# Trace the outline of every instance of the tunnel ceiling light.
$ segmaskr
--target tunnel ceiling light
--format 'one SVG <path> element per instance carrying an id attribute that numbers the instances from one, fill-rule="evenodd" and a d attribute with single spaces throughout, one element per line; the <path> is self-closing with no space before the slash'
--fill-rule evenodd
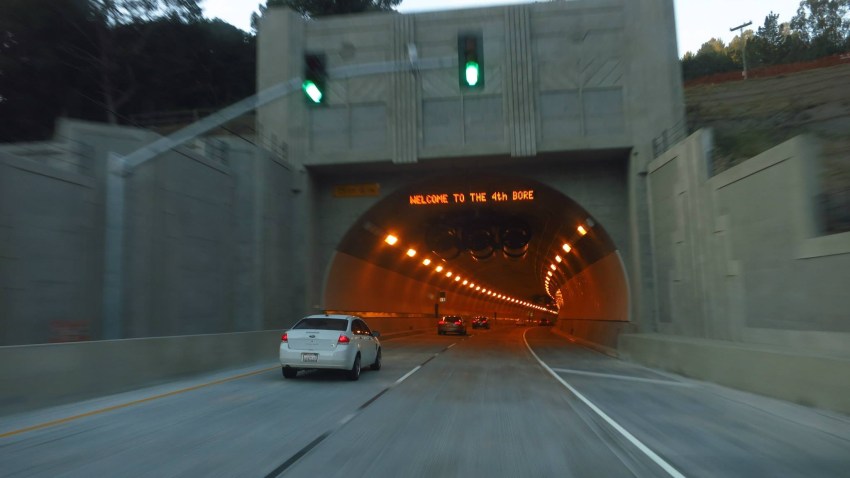
<path id="1" fill-rule="evenodd" d="M 562 248 L 565 252 L 569 253 L 571 250 L 572 249 L 570 245 L 566 243 L 564 244 L 563 244 Z"/>
<path id="2" fill-rule="evenodd" d="M 562 258 L 558 255 L 556 255 L 555 258 L 556 262 L 560 263 L 562 262 Z"/>
<path id="3" fill-rule="evenodd" d="M 587 231 L 583 226 L 579 225 L 577 229 L 578 233 L 583 236 L 587 234 Z"/>
<path id="4" fill-rule="evenodd" d="M 427 258 L 423 260 L 422 264 L 426 266 L 430 265 L 431 264 L 431 260 Z"/>
<path id="5" fill-rule="evenodd" d="M 436 271 L 437 272 L 442 272 L 443 268 L 444 270 L 443 266 L 439 265 L 438 266 L 437 265 L 435 269 Z"/>
<path id="6" fill-rule="evenodd" d="M 461 277 L 460 276 L 456 276 L 455 279 L 456 283 L 457 282 L 461 280 Z"/>
<path id="7" fill-rule="evenodd" d="M 469 287 L 472 288 L 476 287 L 475 286 L 473 283 L 469 283 Z"/>
<path id="8" fill-rule="evenodd" d="M 463 283 L 463 285 L 467 285 L 469 282 L 468 280 L 464 280 Z"/>
<path id="9" fill-rule="evenodd" d="M 551 271 L 547 271 L 547 273 L 549 277 L 553 276 L 553 272 Z"/>
<path id="10" fill-rule="evenodd" d="M 550 264 L 550 267 L 552 271 L 555 271 L 557 269 L 555 265 L 554 264 Z"/>
<path id="11" fill-rule="evenodd" d="M 384 241 L 388 244 L 390 245 L 394 245 L 398 242 L 398 238 L 392 234 L 388 234 L 385 239 Z"/>
<path id="12" fill-rule="evenodd" d="M 411 258 L 415 256 L 417 254 L 416 250 L 412 249 L 408 249 L 407 253 L 406 251 L 407 256 L 411 257 Z"/>
<path id="13" fill-rule="evenodd" d="M 480 288 L 482 287 L 479 286 L 475 287 L 476 292 L 477 291 L 479 291 L 482 289 Z"/>
<path id="14" fill-rule="evenodd" d="M 446 274 L 446 277 L 450 277 L 454 274 L 450 271 L 449 270 Z"/>

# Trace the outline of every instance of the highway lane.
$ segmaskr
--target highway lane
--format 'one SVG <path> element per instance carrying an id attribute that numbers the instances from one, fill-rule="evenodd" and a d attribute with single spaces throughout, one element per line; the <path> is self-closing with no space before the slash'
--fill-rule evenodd
<path id="1" fill-rule="evenodd" d="M 358 382 L 349 382 L 332 373 L 314 373 L 284 381 L 278 368 L 38 429 L 0 438 L 0 476 L 547 476 L 672 476 L 670 470 L 686 476 L 850 476 L 850 423 L 846 418 L 655 372 L 578 347 L 546 328 L 498 327 L 466 338 L 428 334 L 385 341 L 384 369 L 378 372 L 366 371 Z M 107 399 L 0 419 L 0 434 L 32 425 L 212 382 L 227 375 L 217 374 Z M 538 363 L 526 344 L 563 379 L 616 425 L 604 419 Z M 640 449 L 640 444 L 656 455 L 660 462 Z M 637 444 L 616 429 L 619 425 Z"/>

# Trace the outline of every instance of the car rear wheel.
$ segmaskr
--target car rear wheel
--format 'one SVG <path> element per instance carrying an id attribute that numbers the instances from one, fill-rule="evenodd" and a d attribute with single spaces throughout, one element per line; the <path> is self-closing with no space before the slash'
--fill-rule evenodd
<path id="1" fill-rule="evenodd" d="M 359 354 L 355 358 L 352 368 L 348 371 L 348 379 L 352 381 L 356 381 L 359 379 L 361 370 L 361 358 Z"/>
<path id="2" fill-rule="evenodd" d="M 289 367 L 282 367 L 282 373 L 284 378 L 289 379 L 295 378 L 297 374 L 297 370 L 293 368 Z"/>
<path id="3" fill-rule="evenodd" d="M 375 361 L 371 366 L 371 370 L 377 371 L 381 369 L 382 365 L 381 361 L 382 359 L 382 354 L 381 349 L 378 349 Z"/>

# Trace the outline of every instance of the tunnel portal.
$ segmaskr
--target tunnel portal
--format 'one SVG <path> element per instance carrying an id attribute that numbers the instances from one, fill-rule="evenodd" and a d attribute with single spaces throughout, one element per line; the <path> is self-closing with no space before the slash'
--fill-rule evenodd
<path id="1" fill-rule="evenodd" d="M 437 303 L 442 313 L 513 316 L 556 316 L 560 318 L 627 321 L 629 308 L 628 285 L 619 252 L 605 228 L 575 201 L 553 188 L 535 180 L 499 175 L 470 178 L 451 175 L 441 175 L 400 188 L 374 205 L 349 228 L 336 249 L 325 283 L 324 304 L 327 309 L 354 312 L 375 312 L 432 313 Z"/>

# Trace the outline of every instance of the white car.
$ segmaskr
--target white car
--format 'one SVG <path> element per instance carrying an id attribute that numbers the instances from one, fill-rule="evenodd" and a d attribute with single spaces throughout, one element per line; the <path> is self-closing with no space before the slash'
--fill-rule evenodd
<path id="1" fill-rule="evenodd" d="M 370 330 L 367 324 L 360 317 L 345 315 L 312 315 L 302 319 L 282 335 L 279 350 L 279 355 L 283 376 L 288 379 L 295 378 L 299 370 L 316 369 L 333 369 L 346 370 L 349 380 L 359 380 L 362 364 L 366 364 L 373 370 L 381 370 L 381 345 L 379 340 L 380 332 Z"/>

